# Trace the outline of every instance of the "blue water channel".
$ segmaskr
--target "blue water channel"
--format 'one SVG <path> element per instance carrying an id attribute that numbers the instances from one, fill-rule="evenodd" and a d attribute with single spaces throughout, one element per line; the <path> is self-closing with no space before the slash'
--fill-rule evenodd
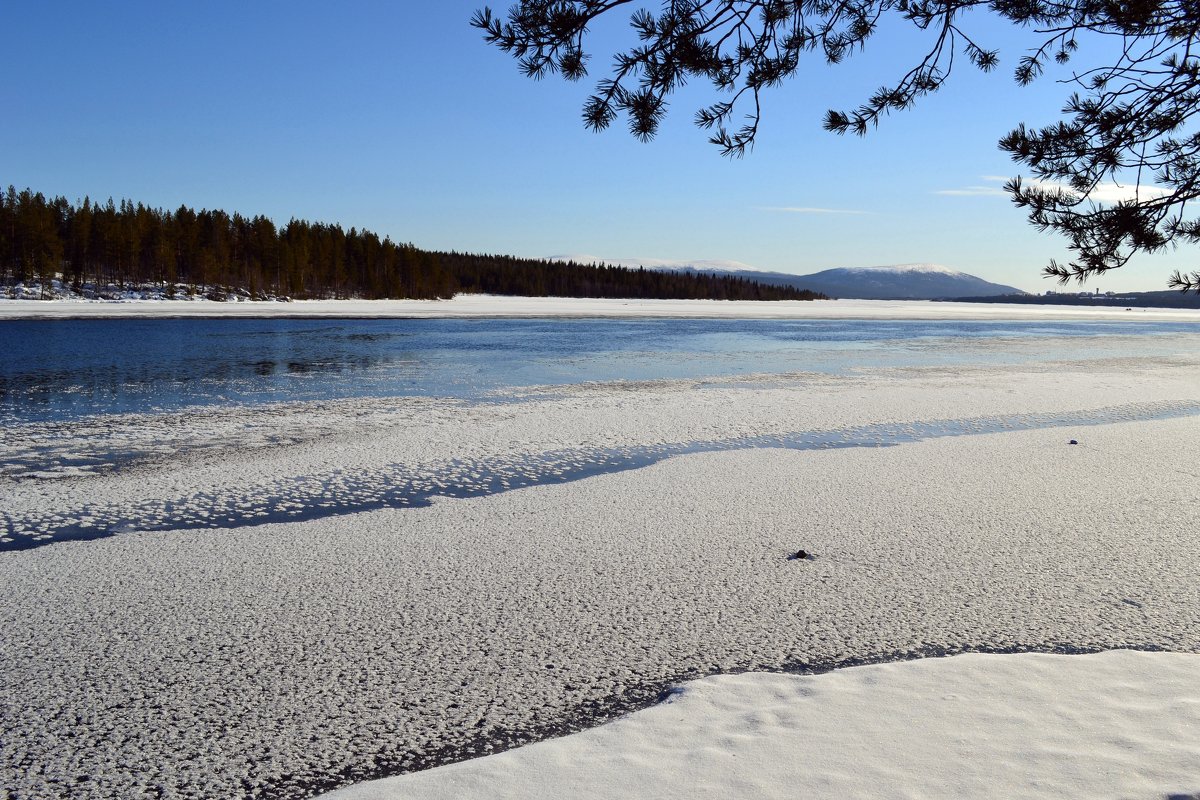
<path id="1" fill-rule="evenodd" d="M 1200 334 L 1200 324 L 1123 322 L 984 322 L 833 320 L 573 319 L 533 320 L 489 319 L 452 320 L 170 319 L 0 321 L 0 425 L 67 420 L 90 414 L 164 412 L 195 406 L 418 395 L 481 399 L 498 390 L 596 381 L 718 377 L 810 371 L 839 374 L 862 368 L 997 363 L 1138 355 L 1140 337 L 1160 337 L 1155 353 L 1194 350 L 1197 340 L 1177 334 Z M 987 346 L 1006 338 L 1023 340 L 1020 348 Z"/>

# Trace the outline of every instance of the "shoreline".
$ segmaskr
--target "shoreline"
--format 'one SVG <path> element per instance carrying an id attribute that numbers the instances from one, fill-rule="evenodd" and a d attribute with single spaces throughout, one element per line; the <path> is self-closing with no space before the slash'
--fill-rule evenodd
<path id="1" fill-rule="evenodd" d="M 1136 308 L 1129 310 L 1114 307 L 971 303 L 907 300 L 722 301 L 708 300 L 644 300 L 460 295 L 450 300 L 305 300 L 286 302 L 254 301 L 231 302 L 162 300 L 118 301 L 52 300 L 0 300 L 0 320 L 235 318 L 321 319 L 562 318 L 662 318 L 819 320 L 1028 320 L 1164 322 L 1200 322 L 1200 309 Z"/>

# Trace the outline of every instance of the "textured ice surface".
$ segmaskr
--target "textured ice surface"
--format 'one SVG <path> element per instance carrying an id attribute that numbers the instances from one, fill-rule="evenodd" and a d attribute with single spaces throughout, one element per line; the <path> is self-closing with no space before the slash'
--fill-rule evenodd
<path id="1" fill-rule="evenodd" d="M 475 497 L 539 485 L 579 480 L 601 474 L 639 468 L 677 455 L 768 447 L 801 450 L 891 446 L 933 438 L 1008 431 L 1070 427 L 1079 428 L 1121 421 L 1200 416 L 1200 403 L 1174 402 L 1121 406 L 1069 413 L 1048 413 L 847 427 L 836 431 L 807 431 L 704 441 L 568 449 L 486 459 L 459 459 L 412 468 L 402 462 L 348 471 L 339 468 L 322 474 L 280 478 L 268 484 L 123 504 L 92 504 L 68 510 L 57 508 L 44 514 L 15 517 L 0 511 L 0 551 L 25 549 L 69 540 L 89 540 L 131 531 L 180 530 L 194 528 L 238 528 L 275 522 L 307 520 L 384 508 L 422 507 L 437 497 L 458 498 Z M 91 468 L 65 462 L 53 468 L 18 473 L 18 477 L 48 479 L 86 477 Z"/>
<path id="2" fill-rule="evenodd" d="M 466 499 L 435 499 L 428 507 L 380 510 L 238 529 L 147 532 L 0 554 L 0 784 L 18 798 L 299 797 L 354 781 L 478 755 L 594 722 L 654 701 L 663 688 L 688 677 L 753 669 L 807 669 L 975 649 L 1068 651 L 1128 647 L 1200 651 L 1198 419 L 1139 420 L 1163 405 L 1200 403 L 1195 361 L 1146 359 L 1031 369 L 903 370 L 849 377 L 799 376 L 749 387 L 683 382 L 584 386 L 505 405 L 361 401 L 262 411 L 239 410 L 179 420 L 172 447 L 114 471 L 63 479 L 0 477 L 0 496 L 9 518 L 63 520 L 97 503 L 127 508 L 172 498 L 256 492 L 282 478 L 378 470 L 397 464 L 436 483 L 445 463 L 489 463 L 577 449 L 640 447 L 926 422 L 1122 409 L 1128 420 L 1106 424 L 947 437 L 882 448 L 803 450 L 764 448 L 682 455 L 639 469 Z M 104 424 L 114 442 L 140 435 L 112 419 Z M 219 447 L 202 447 L 210 432 L 230 433 Z M 812 562 L 786 559 L 800 547 L 816 555 Z"/>
<path id="3" fill-rule="evenodd" d="M 324 800 L 556 800 L 575 796 L 598 800 L 769 798 L 825 799 L 899 797 L 951 800 L 962 798 L 1129 798 L 1193 800 L 1200 785 L 1200 655 L 1116 651 L 1090 655 L 973 655 L 851 668 L 816 676 L 749 674 L 705 678 L 676 687 L 668 702 L 595 729 L 487 757 L 405 776 L 361 784 L 327 795 Z"/>

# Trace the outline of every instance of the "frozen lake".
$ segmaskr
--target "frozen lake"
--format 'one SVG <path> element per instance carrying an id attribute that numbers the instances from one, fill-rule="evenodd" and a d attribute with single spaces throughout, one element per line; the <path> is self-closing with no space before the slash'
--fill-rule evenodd
<path id="1" fill-rule="evenodd" d="M 1199 498 L 1200 330 L 1196 324 L 1083 321 L 339 320 L 187 320 L 0 323 L 0 431 L 0 631 L 0 782 L 14 798 L 241 797 L 293 800 L 378 777 L 408 773 L 579 730 L 650 705 L 679 681 L 753 670 L 817 673 L 844 666 L 982 651 L 1072 653 L 1122 649 L 1200 653 Z M 1161 769 L 1128 796 L 1162 797 L 1182 789 L 1152 732 L 1179 742 L 1183 775 L 1197 774 L 1198 740 L 1181 717 L 1151 712 L 1152 730 L 1133 734 Z M 1025 730 L 1049 728 L 1004 699 L 1054 687 L 1017 662 L 995 682 L 995 706 L 1018 748 L 1030 749 Z M 729 707 L 781 743 L 794 730 L 791 701 L 769 720 L 774 689 Z M 1096 701 L 1097 683 L 1082 678 L 1074 705 L 1120 715 L 1139 661 L 1105 668 L 1121 690 Z M 901 722 L 911 730 L 910 708 L 929 708 L 930 694 L 897 668 Z M 961 724 L 937 722 L 951 744 L 976 725 L 974 715 Z M 851 763 L 897 763 L 839 745 Z M 871 698 L 860 717 L 874 730 L 880 703 Z M 818 781 L 830 772 L 806 757 L 800 765 Z M 1105 738 L 1114 727 L 1099 720 L 1080 729 Z M 847 729 L 845 712 L 833 710 L 829 730 Z"/>
<path id="2" fill-rule="evenodd" d="M 594 319 L 84 319 L 80 320 L 0 320 L 0 424 L 67 420 L 89 414 L 164 412 L 187 407 L 368 397 L 429 396 L 480 399 L 497 390 L 619 380 L 633 381 L 807 372 L 842 374 L 868 368 L 979 364 L 1009 364 L 1135 356 L 1144 350 L 1145 337 L 1154 337 L 1156 353 L 1192 352 L 1200 338 L 1200 324 L 1173 322 L 859 320 Z"/>
<path id="3" fill-rule="evenodd" d="M 0 452 L 0 475 L 22 480 L 84 478 L 227 447 L 279 447 L 305 439 L 297 431 L 314 426 L 318 404 L 333 404 L 324 436 L 355 426 L 338 420 L 343 403 L 424 398 L 465 407 L 530 402 L 612 382 L 630 387 L 672 378 L 751 390 L 768 384 L 801 386 L 815 376 L 844 377 L 884 370 L 998 367 L 1052 369 L 1054 364 L 1135 360 L 1151 349 L 1158 358 L 1181 357 L 1200 348 L 1200 323 L 1077 321 L 590 319 L 145 319 L 0 321 L 7 347 L 0 350 L 0 418 L 9 430 Z M 24 515 L 0 510 L 0 551 L 100 538 L 127 531 L 231 528 L 316 519 L 386 508 L 424 507 L 437 497 L 475 497 L 643 467 L 680 454 L 774 447 L 800 450 L 889 446 L 931 438 L 1195 416 L 1200 403 L 1161 402 L 1131 406 L 1112 405 L 1073 412 L 932 418 L 915 424 L 870 424 L 645 443 L 609 443 L 524 454 L 500 453 L 415 466 L 401 458 L 359 470 L 340 464 L 224 493 L 203 488 L 116 506 L 103 495 L 67 514 Z M 394 425 L 410 411 L 387 407 L 374 409 L 375 425 Z"/>

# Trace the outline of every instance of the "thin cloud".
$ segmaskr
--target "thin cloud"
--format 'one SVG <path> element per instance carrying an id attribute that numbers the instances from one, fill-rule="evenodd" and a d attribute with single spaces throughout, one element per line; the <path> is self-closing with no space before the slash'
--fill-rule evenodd
<path id="1" fill-rule="evenodd" d="M 759 207 L 759 210 L 773 212 L 793 213 L 800 214 L 831 214 L 854 215 L 867 215 L 873 213 L 863 210 L 841 209 L 836 209 L 813 207 Z"/>
<path id="2" fill-rule="evenodd" d="M 986 186 L 971 186 L 959 189 L 951 189 L 937 190 L 932 193 L 943 196 L 955 196 L 966 197 L 970 196 L 987 197 L 1002 197 L 1007 195 L 1001 188 Z"/>
<path id="3" fill-rule="evenodd" d="M 1165 196 L 1170 192 L 1166 189 L 1150 185 L 1120 184 L 1112 182 L 1098 184 L 1089 194 L 1087 199 L 1094 202 L 1111 203 L 1140 198 L 1144 200 Z M 993 185 L 983 185 L 960 188 L 935 190 L 933 194 L 944 196 L 969 197 L 1007 197 L 1008 193 L 999 186 Z M 1069 195 L 1080 195 L 1067 184 L 1033 180 L 1024 180 L 1025 185 L 1048 191 L 1061 191 Z M 982 175 L 981 180 L 993 184 L 1003 184 L 1010 179 L 1004 176 Z"/>
<path id="4" fill-rule="evenodd" d="M 1104 183 L 1099 185 L 1088 195 L 1089 199 L 1097 202 L 1114 203 L 1124 200 L 1139 199 L 1143 200 L 1159 198 L 1169 194 L 1169 190 L 1151 185 L 1138 187 L 1134 185 L 1122 185 L 1114 183 Z M 1056 188 L 1060 188 L 1069 193 L 1076 193 L 1064 185 L 1050 185 Z"/>
<path id="5" fill-rule="evenodd" d="M 966 187 L 935 190 L 932 194 L 943 196 L 966 197 L 1004 197 L 1008 195 L 999 184 L 1005 183 L 1009 178 L 1003 176 L 989 175 L 980 176 L 980 180 L 992 185 L 975 185 Z"/>

